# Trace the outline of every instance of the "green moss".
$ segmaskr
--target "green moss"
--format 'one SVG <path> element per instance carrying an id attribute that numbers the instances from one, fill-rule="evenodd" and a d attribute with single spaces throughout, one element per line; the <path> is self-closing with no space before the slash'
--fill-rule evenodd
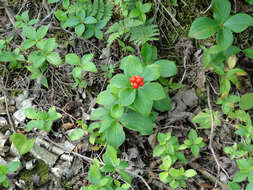
<path id="1" fill-rule="evenodd" d="M 32 181 L 32 177 L 36 174 L 39 176 L 40 176 L 41 181 L 41 185 L 45 184 L 50 181 L 51 178 L 49 174 L 50 173 L 50 169 L 48 165 L 44 162 L 40 160 L 36 163 L 36 164 L 35 168 L 32 170 L 28 170 L 24 169 L 20 172 L 19 177 L 19 179 L 23 180 L 28 187 L 27 189 L 32 190 L 36 189 L 35 188 L 33 185 Z"/>

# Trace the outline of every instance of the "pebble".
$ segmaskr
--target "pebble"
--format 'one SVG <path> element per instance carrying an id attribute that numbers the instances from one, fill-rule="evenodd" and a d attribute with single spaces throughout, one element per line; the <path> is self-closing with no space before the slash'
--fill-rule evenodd
<path id="1" fill-rule="evenodd" d="M 0 127 L 7 126 L 8 124 L 7 120 L 3 117 L 0 117 Z"/>

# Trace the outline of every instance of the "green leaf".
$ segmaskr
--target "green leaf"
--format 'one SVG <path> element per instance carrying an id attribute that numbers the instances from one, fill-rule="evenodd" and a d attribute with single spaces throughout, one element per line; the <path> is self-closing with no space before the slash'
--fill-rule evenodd
<path id="1" fill-rule="evenodd" d="M 214 20 L 211 19 L 207 17 L 200 17 L 202 18 L 198 18 L 192 23 L 189 34 L 189 37 L 199 39 L 205 39 L 210 37 L 216 33 L 218 31 L 219 27 L 219 23 Z"/>
<path id="2" fill-rule="evenodd" d="M 118 171 L 119 174 L 122 179 L 130 184 L 132 183 L 132 177 L 126 172 L 122 171 Z"/>
<path id="3" fill-rule="evenodd" d="M 72 27 L 78 25 L 80 22 L 79 18 L 75 17 L 71 17 L 64 23 L 64 27 L 67 28 L 68 27 Z"/>
<path id="4" fill-rule="evenodd" d="M 166 97 L 160 100 L 156 101 L 153 102 L 153 107 L 157 110 L 162 112 L 166 111 L 170 111 L 172 107 L 171 102 L 171 101 L 168 95 L 166 95 Z"/>
<path id="5" fill-rule="evenodd" d="M 247 173 L 242 173 L 238 172 L 238 174 L 237 172 L 233 179 L 233 182 L 241 182 L 245 180 L 247 180 L 245 179 L 249 176 L 248 175 Z"/>
<path id="6" fill-rule="evenodd" d="M 170 169 L 168 168 L 170 168 L 172 164 L 172 160 L 170 156 L 168 155 L 162 158 L 162 164 L 159 168 L 166 171 Z"/>
<path id="7" fill-rule="evenodd" d="M 34 28 L 34 27 L 29 26 L 25 26 L 24 28 L 23 26 L 23 32 L 22 32 L 25 37 L 32 40 L 37 40 L 37 34 Z"/>
<path id="8" fill-rule="evenodd" d="M 93 24 L 97 23 L 97 22 L 96 18 L 95 18 L 91 16 L 90 16 L 84 19 L 84 21 L 85 24 Z"/>
<path id="9" fill-rule="evenodd" d="M 58 44 L 56 42 L 55 38 L 51 38 L 47 39 L 43 39 L 39 41 L 36 45 L 37 47 L 45 52 L 51 52 L 55 49 L 57 48 Z"/>
<path id="10" fill-rule="evenodd" d="M 253 59 L 253 47 L 252 47 L 250 48 L 248 48 L 241 51 L 248 57 Z"/>
<path id="11" fill-rule="evenodd" d="M 80 65 L 81 63 L 80 59 L 77 55 L 73 53 L 70 53 L 65 56 L 65 61 L 69 64 L 76 66 Z"/>
<path id="12" fill-rule="evenodd" d="M 116 104 L 112 107 L 111 112 L 111 116 L 116 119 L 118 119 L 123 115 L 124 111 L 124 107 L 121 106 L 117 104 Z"/>
<path id="13" fill-rule="evenodd" d="M 191 129 L 188 136 L 189 136 L 189 138 L 193 143 L 198 137 L 197 132 L 193 129 Z"/>
<path id="14" fill-rule="evenodd" d="M 34 145 L 35 139 L 27 139 L 25 135 L 18 133 L 13 133 L 15 134 L 11 135 L 11 140 L 16 149 L 18 150 L 19 154 L 23 155 L 24 154 L 28 152 L 32 149 L 33 145 Z"/>
<path id="15" fill-rule="evenodd" d="M 157 61 L 153 64 L 157 64 L 160 65 L 161 69 L 161 74 L 160 72 L 161 77 L 165 77 L 163 78 L 170 77 L 176 75 L 178 71 L 176 66 L 175 62 L 167 60 L 159 60 Z"/>
<path id="16" fill-rule="evenodd" d="M 33 128 L 37 128 L 42 129 L 44 128 L 44 121 L 42 120 L 31 120 L 33 121 L 29 121 L 26 126 L 26 131 L 28 132 L 32 130 Z"/>
<path id="17" fill-rule="evenodd" d="M 53 121 L 58 119 L 62 117 L 62 115 L 61 114 L 56 112 L 56 108 L 54 106 L 50 108 L 47 114 L 48 115 L 48 119 Z"/>
<path id="18" fill-rule="evenodd" d="M 58 10 L 54 12 L 55 17 L 60 21 L 64 22 L 65 21 L 68 19 L 67 14 L 61 10 Z"/>
<path id="19" fill-rule="evenodd" d="M 253 93 L 247 93 L 243 95 L 240 100 L 239 104 L 240 108 L 244 110 L 248 110 L 253 108 Z"/>
<path id="20" fill-rule="evenodd" d="M 197 175 L 196 171 L 192 169 L 189 169 L 185 171 L 184 175 L 189 178 L 194 176 Z"/>
<path id="21" fill-rule="evenodd" d="M 239 33 L 243 31 L 249 26 L 251 25 L 252 21 L 252 17 L 246 14 L 242 13 L 234 15 L 227 20 L 224 24 L 224 26 L 225 26 L 230 29 L 234 32 Z"/>
<path id="22" fill-rule="evenodd" d="M 223 30 L 221 30 L 217 33 L 216 38 L 217 43 L 220 47 L 224 49 L 224 50 L 231 46 L 233 42 L 233 35 L 230 29 L 229 29 L 225 27 L 224 26 Z"/>
<path id="23" fill-rule="evenodd" d="M 103 107 L 104 108 L 101 107 L 99 108 L 98 108 L 92 111 L 91 114 L 90 119 L 93 120 L 99 120 L 104 119 L 102 118 L 108 115 L 108 110 L 107 110 Z"/>
<path id="24" fill-rule="evenodd" d="M 153 63 L 157 58 L 157 51 L 156 47 L 152 46 L 147 43 L 144 43 L 141 49 L 141 55 L 147 65 L 148 64 Z"/>
<path id="25" fill-rule="evenodd" d="M 142 74 L 141 75 L 144 79 L 144 81 L 153 81 L 159 78 L 160 76 L 161 71 L 161 67 L 158 65 L 153 64 L 151 65 L 146 66 Z"/>
<path id="26" fill-rule="evenodd" d="M 107 90 L 102 92 L 101 92 L 98 96 L 96 100 L 97 103 L 105 106 L 109 106 L 110 107 L 115 101 L 116 100 L 114 96 L 112 96 L 109 90 Z"/>
<path id="27" fill-rule="evenodd" d="M 121 90 L 119 94 L 119 102 L 121 106 L 126 106 L 131 105 L 134 101 L 136 97 L 136 90 L 135 90 L 132 88 L 126 88 L 122 90 Z"/>
<path id="28" fill-rule="evenodd" d="M 212 0 L 212 5 L 213 15 L 214 19 L 220 22 L 220 23 L 224 23 L 222 22 L 226 21 L 230 14 L 231 9 L 231 5 L 229 1 L 227 0 Z"/>
<path id="29" fill-rule="evenodd" d="M 149 97 L 148 98 L 145 92 L 144 94 L 144 91 L 140 89 L 140 90 L 137 91 L 137 93 L 134 103 L 132 105 L 133 108 L 137 111 L 145 116 L 147 116 L 151 113 L 153 102 Z"/>
<path id="30" fill-rule="evenodd" d="M 107 141 L 108 144 L 116 148 L 123 144 L 123 143 L 125 140 L 125 134 L 122 126 L 117 122 L 115 122 L 113 126 L 112 124 L 108 130 L 107 129 L 105 133 Z"/>
<path id="31" fill-rule="evenodd" d="M 26 108 L 24 111 L 26 117 L 30 119 L 37 119 L 37 114 L 35 110 L 33 109 L 35 108 L 29 107 L 31 108 Z"/>
<path id="32" fill-rule="evenodd" d="M 32 47 L 36 44 L 36 41 L 34 40 L 29 39 L 22 42 L 22 47 L 25 51 L 26 50 Z"/>
<path id="33" fill-rule="evenodd" d="M 37 34 L 37 40 L 40 40 L 46 36 L 47 32 L 49 27 L 47 26 L 41 26 L 37 31 L 36 36 Z"/>
<path id="34" fill-rule="evenodd" d="M 20 166 L 20 162 L 18 161 L 11 161 L 13 162 L 9 162 L 7 166 L 8 173 L 11 173 L 17 171 Z"/>
<path id="35" fill-rule="evenodd" d="M 247 185 L 246 190 L 252 190 L 253 188 L 253 182 L 251 182 Z"/>
<path id="36" fill-rule="evenodd" d="M 60 57 L 58 53 L 54 52 L 51 52 L 48 56 L 47 54 L 47 58 L 46 58 L 49 63 L 55 66 L 57 66 L 61 64 L 62 62 Z"/>
<path id="37" fill-rule="evenodd" d="M 47 79 L 44 75 L 41 75 L 41 81 L 42 85 L 46 87 L 47 88 L 48 88 L 48 84 Z"/>
<path id="38" fill-rule="evenodd" d="M 162 182 L 164 183 L 168 183 L 169 182 L 168 179 L 169 172 L 166 171 L 164 172 L 159 173 L 159 177 Z"/>
<path id="39" fill-rule="evenodd" d="M 75 26 L 75 32 L 79 38 L 80 37 L 81 37 L 85 29 L 85 26 L 82 24 L 78 24 L 80 25 Z"/>
<path id="40" fill-rule="evenodd" d="M 246 2 L 252 5 L 253 5 L 253 0 L 246 0 Z"/>
<path id="41" fill-rule="evenodd" d="M 198 128 L 202 129 L 207 128 L 211 128 L 211 115 L 210 110 L 206 110 L 205 112 L 201 112 L 192 119 L 192 122 L 197 123 L 199 123 L 200 127 Z M 214 117 L 214 119 L 217 125 L 220 126 L 221 124 L 220 120 L 218 118 L 218 111 L 217 111 L 213 113 Z"/>
<path id="42" fill-rule="evenodd" d="M 197 158 L 199 154 L 200 148 L 199 146 L 194 144 L 195 145 L 191 146 L 191 150 L 195 158 L 196 157 Z"/>
<path id="43" fill-rule="evenodd" d="M 33 63 L 33 66 L 37 68 L 40 68 L 42 66 L 46 59 L 41 53 L 42 52 L 36 51 L 32 52 L 31 52 L 28 57 L 28 61 L 31 63 Z"/>
<path id="44" fill-rule="evenodd" d="M 156 157 L 162 155 L 166 149 L 166 147 L 162 145 L 159 145 L 155 147 L 153 151 L 153 156 Z"/>
<path id="45" fill-rule="evenodd" d="M 229 184 L 230 190 L 241 190 L 240 186 L 236 183 L 234 182 L 229 182 Z"/>
<path id="46" fill-rule="evenodd" d="M 144 86 L 143 87 L 139 89 L 138 94 L 139 94 L 141 90 L 145 96 L 146 94 L 146 97 L 148 97 L 152 100 L 160 100 L 166 97 L 164 91 L 162 87 L 159 83 L 154 82 L 152 83 L 148 83 L 144 84 Z"/>
<path id="47" fill-rule="evenodd" d="M 98 168 L 94 165 L 90 166 L 90 168 L 88 174 L 88 180 L 93 184 L 98 184 L 100 181 L 102 177 L 102 175 L 99 169 L 100 168 Z"/>
<path id="48" fill-rule="evenodd" d="M 135 112 L 132 112 L 128 113 L 124 113 L 122 117 L 121 119 L 120 117 L 120 122 L 127 128 L 140 132 L 143 135 L 148 135 L 152 134 L 153 127 L 152 122 L 152 120 L 150 118 L 142 116 L 140 113 Z"/>
<path id="49" fill-rule="evenodd" d="M 114 85 L 115 87 L 120 88 L 125 88 L 130 87 L 130 82 L 128 77 L 122 74 L 118 74 L 114 76 L 110 81 L 110 83 Z"/>
<path id="50" fill-rule="evenodd" d="M 94 63 L 90 61 L 93 57 L 93 54 L 86 54 L 88 55 L 84 55 L 81 60 L 81 66 L 83 70 L 91 72 L 97 72 L 97 69 Z"/>
<path id="51" fill-rule="evenodd" d="M 74 141 L 79 139 L 82 138 L 85 132 L 85 131 L 79 128 L 76 128 L 78 129 L 74 129 L 70 134 L 69 137 L 71 141 Z"/>
<path id="52" fill-rule="evenodd" d="M 138 57 L 131 55 L 130 55 L 126 57 L 121 60 L 121 62 L 120 69 L 124 70 L 124 71 L 128 76 L 129 77 L 135 76 L 136 75 L 140 75 L 143 71 L 143 69 L 141 61 Z"/>

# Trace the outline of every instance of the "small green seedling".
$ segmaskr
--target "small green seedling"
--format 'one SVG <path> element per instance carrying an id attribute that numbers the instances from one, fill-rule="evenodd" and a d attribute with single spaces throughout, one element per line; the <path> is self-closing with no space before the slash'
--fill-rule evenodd
<path id="1" fill-rule="evenodd" d="M 44 111 L 35 112 L 34 108 L 29 108 L 25 109 L 25 116 L 30 119 L 33 119 L 27 123 L 26 127 L 26 131 L 28 132 L 32 130 L 33 128 L 37 128 L 45 131 L 48 132 L 50 131 L 52 126 L 53 122 L 54 121 L 62 117 L 60 113 L 57 113 L 55 107 L 51 107 L 48 112 Z"/>
<path id="2" fill-rule="evenodd" d="M 84 80 L 83 79 L 83 73 L 84 71 L 93 72 L 97 72 L 97 69 L 94 63 L 91 61 L 93 57 L 93 54 L 87 54 L 83 56 L 81 60 L 80 59 L 76 54 L 70 53 L 66 55 L 65 58 L 66 63 L 70 64 L 74 66 L 75 66 L 73 70 L 72 71 L 73 78 L 75 79 L 75 84 L 74 82 L 73 88 L 75 88 L 79 85 L 81 87 L 86 88 L 87 84 L 88 83 Z"/>
<path id="3" fill-rule="evenodd" d="M 8 173 L 12 173 L 18 170 L 20 166 L 20 162 L 16 161 L 11 161 L 13 162 L 10 162 L 6 165 L 0 165 L 0 185 L 1 185 L 6 188 L 9 186 L 8 180 L 7 179 L 7 175 Z"/>
<path id="4" fill-rule="evenodd" d="M 188 138 L 190 139 L 185 140 L 183 145 L 180 145 L 179 150 L 183 150 L 189 148 L 190 148 L 192 153 L 193 153 L 194 157 L 198 157 L 199 156 L 200 148 L 203 148 L 205 145 L 204 141 L 203 143 L 203 138 L 199 137 L 198 138 L 197 132 L 193 129 L 191 129 L 188 135 Z"/>
<path id="5" fill-rule="evenodd" d="M 16 148 L 20 155 L 23 155 L 30 151 L 33 147 L 35 140 L 36 139 L 26 139 L 28 138 L 24 135 L 20 133 L 15 133 L 11 135 L 11 140 L 15 148 Z"/>

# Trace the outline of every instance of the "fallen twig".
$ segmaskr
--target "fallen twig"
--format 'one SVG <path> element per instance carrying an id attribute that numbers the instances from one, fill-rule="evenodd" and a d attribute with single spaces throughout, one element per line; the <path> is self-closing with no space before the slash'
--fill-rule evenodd
<path id="1" fill-rule="evenodd" d="M 230 179 L 230 178 L 226 170 L 221 166 L 219 162 L 212 146 L 213 140 L 214 135 L 215 125 L 214 119 L 213 112 L 211 104 L 210 95 L 210 88 L 208 84 L 207 86 L 207 90 L 208 102 L 208 106 L 210 111 L 211 123 L 211 133 L 209 137 L 209 144 L 208 146 L 211 151 L 212 154 L 216 163 L 218 168 L 218 172 L 217 177 L 220 173 L 220 169 L 222 169 L 225 174 L 226 174 L 229 179 Z"/>

